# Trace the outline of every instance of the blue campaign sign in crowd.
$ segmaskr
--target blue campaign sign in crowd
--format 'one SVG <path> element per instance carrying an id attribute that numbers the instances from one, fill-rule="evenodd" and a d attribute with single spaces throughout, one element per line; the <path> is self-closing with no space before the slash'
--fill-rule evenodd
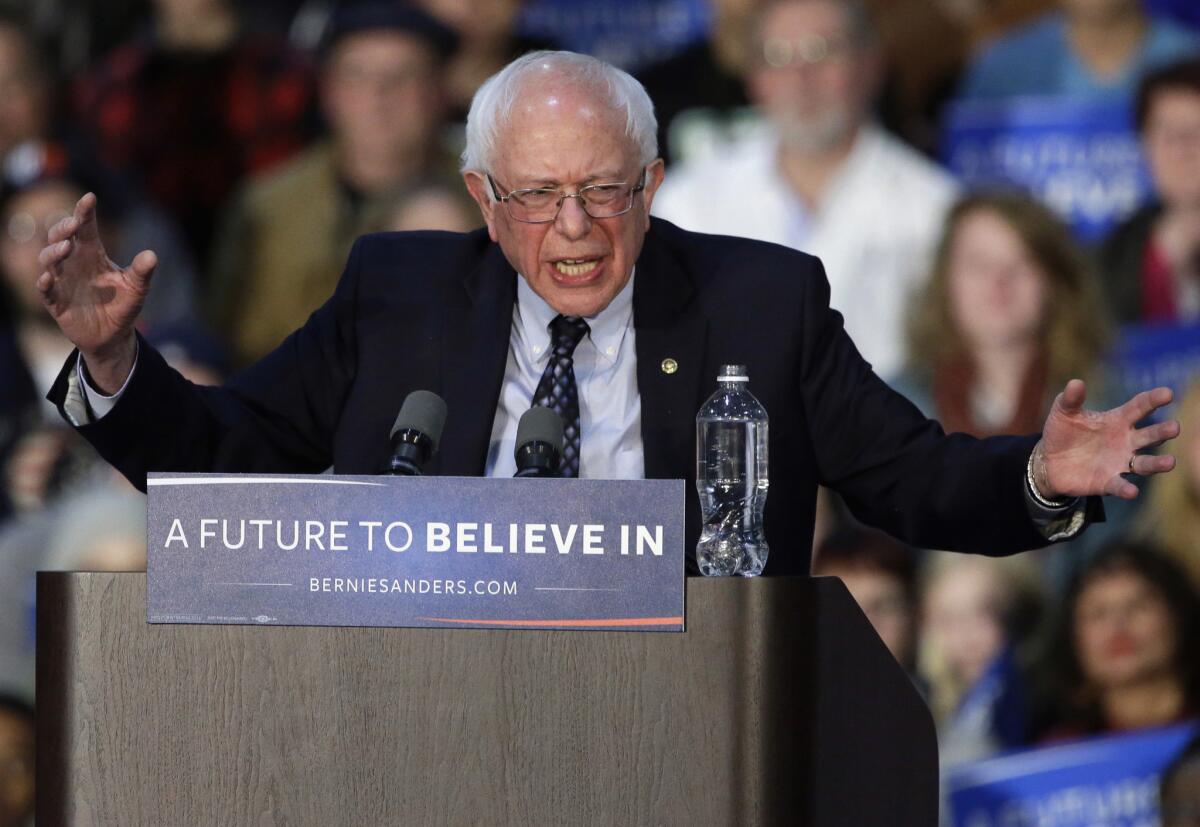
<path id="1" fill-rule="evenodd" d="M 1159 783 L 1161 774 L 1197 731 L 1195 723 L 1119 736 L 1106 737 L 1013 754 L 968 765 L 949 773 L 946 783 L 954 827 L 1152 827 L 1159 824 Z"/>
<path id="2" fill-rule="evenodd" d="M 963 101 L 948 109 L 943 132 L 941 153 L 945 164 L 971 188 L 1017 185 L 1033 193 L 1069 221 L 1082 240 L 1098 240 L 1149 197 L 1150 184 L 1128 102 L 1086 101 L 1075 98 L 1040 97 L 982 101 Z"/>
<path id="3" fill-rule="evenodd" d="M 1196 28 L 1200 28 L 1200 4 L 1192 0 L 1143 0 L 1148 11 L 1165 15 Z"/>
<path id="4" fill-rule="evenodd" d="M 1194 379 L 1200 375 L 1200 324 L 1193 323 L 1175 324 L 1133 324 L 1122 327 L 1112 357 L 1112 364 L 1122 387 L 1131 388 L 1166 386 L 1176 391 L 1177 395 L 1182 395 Z"/>
<path id="5" fill-rule="evenodd" d="M 532 0 L 523 9 L 519 25 L 524 34 L 558 43 L 564 48 L 596 55 L 616 64 L 630 69 L 659 60 L 685 45 L 705 37 L 709 29 L 710 9 L 706 0 Z"/>

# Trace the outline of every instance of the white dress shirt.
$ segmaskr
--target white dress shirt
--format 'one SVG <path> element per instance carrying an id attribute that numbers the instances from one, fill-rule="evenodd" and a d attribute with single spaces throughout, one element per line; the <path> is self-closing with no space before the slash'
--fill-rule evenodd
<path id="1" fill-rule="evenodd" d="M 579 398 L 581 435 L 580 478 L 637 479 L 644 478 L 644 460 L 640 426 L 641 403 L 637 385 L 635 334 L 633 323 L 633 275 L 628 282 L 608 306 L 595 316 L 586 318 L 590 330 L 574 350 L 574 366 Z M 516 472 L 514 453 L 518 420 L 527 411 L 552 352 L 549 324 L 559 314 L 531 289 L 524 278 L 518 277 L 517 300 L 514 305 L 507 362 L 484 470 L 487 476 L 510 477 Z"/>

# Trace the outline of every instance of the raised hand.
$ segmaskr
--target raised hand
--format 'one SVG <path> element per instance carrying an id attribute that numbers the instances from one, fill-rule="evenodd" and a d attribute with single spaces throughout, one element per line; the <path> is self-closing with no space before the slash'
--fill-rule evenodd
<path id="1" fill-rule="evenodd" d="M 1034 479 L 1041 494 L 1052 499 L 1071 496 L 1111 495 L 1131 500 L 1138 495 L 1138 487 L 1120 475 L 1128 473 L 1146 476 L 1169 471 L 1175 466 L 1174 456 L 1138 453 L 1179 436 L 1180 425 L 1174 420 L 1139 428 L 1135 425 L 1154 411 L 1170 403 L 1173 397 L 1170 389 L 1162 387 L 1140 393 L 1119 407 L 1106 411 L 1088 411 L 1083 408 L 1086 392 L 1084 381 L 1071 380 L 1055 400 L 1046 422 L 1041 440 L 1034 449 Z"/>
<path id="2" fill-rule="evenodd" d="M 47 244 L 38 259 L 44 269 L 36 283 L 44 304 L 63 332 L 82 354 L 93 382 L 105 393 L 115 392 L 124 382 L 132 368 L 136 350 L 134 326 L 149 289 L 157 258 L 152 251 L 141 251 L 128 267 L 120 267 L 109 258 L 100 239 L 96 215 L 96 197 L 91 192 L 80 199 L 71 215 L 63 219 L 50 230 Z"/>

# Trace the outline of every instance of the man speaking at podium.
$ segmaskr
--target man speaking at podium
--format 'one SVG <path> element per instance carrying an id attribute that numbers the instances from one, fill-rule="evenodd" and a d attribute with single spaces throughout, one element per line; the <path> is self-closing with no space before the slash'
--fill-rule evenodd
<path id="1" fill-rule="evenodd" d="M 1134 424 L 1171 400 L 1167 388 L 1144 392 L 1110 412 L 1085 411 L 1083 382 L 1073 380 L 1057 398 L 1041 435 L 980 440 L 944 432 L 874 375 L 843 330 L 841 316 L 828 306 L 829 287 L 818 259 L 766 243 L 686 232 L 648 215 L 663 174 L 651 101 L 631 76 L 594 58 L 561 52 L 526 54 L 481 86 L 470 109 L 462 174 L 488 225 L 475 233 L 391 233 L 359 238 L 333 297 L 273 352 L 219 389 L 194 387 L 172 370 L 133 330 L 157 260 L 146 250 L 124 268 L 109 260 L 98 238 L 95 199 L 89 195 L 51 233 L 37 285 L 51 314 L 76 347 L 49 396 L 110 463 L 143 489 L 148 470 L 377 473 L 388 456 L 388 432 L 401 402 L 415 388 L 438 392 L 449 405 L 441 446 L 427 473 L 511 476 L 516 423 L 547 381 L 569 381 L 568 438 L 566 476 L 695 479 L 694 418 L 724 363 L 748 365 L 753 391 L 770 414 L 771 489 L 765 516 L 770 574 L 808 574 L 817 484 L 838 490 L 858 517 L 915 545 L 996 553 L 1026 549 L 1072 535 L 1101 514 L 1098 495 L 1134 498 L 1138 490 L 1123 474 L 1149 475 L 1173 468 L 1173 458 L 1140 452 L 1179 434 L 1175 421 L 1138 429 Z M 699 534 L 698 502 L 691 484 L 687 504 L 687 544 L 692 549 Z"/>

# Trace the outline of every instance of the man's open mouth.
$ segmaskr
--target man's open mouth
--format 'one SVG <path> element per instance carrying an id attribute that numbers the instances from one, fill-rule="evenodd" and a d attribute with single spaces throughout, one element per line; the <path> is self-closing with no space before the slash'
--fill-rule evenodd
<path id="1" fill-rule="evenodd" d="M 577 277 L 585 275 L 595 269 L 601 261 L 597 258 L 592 258 L 588 259 L 566 259 L 555 261 L 554 264 L 555 269 L 561 274 L 570 277 Z"/>

